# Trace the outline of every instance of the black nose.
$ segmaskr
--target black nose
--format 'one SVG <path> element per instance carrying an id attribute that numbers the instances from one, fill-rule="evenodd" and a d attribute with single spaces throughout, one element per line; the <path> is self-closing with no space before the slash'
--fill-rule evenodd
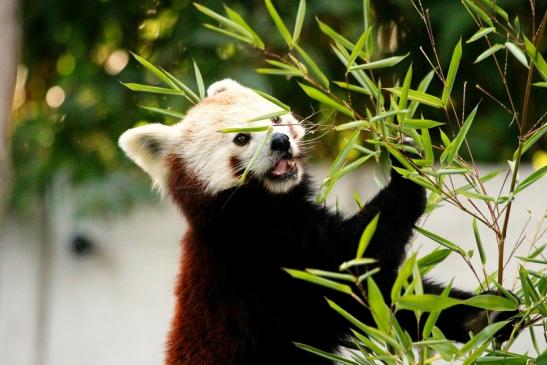
<path id="1" fill-rule="evenodd" d="M 272 135 L 271 142 L 271 150 L 275 151 L 284 152 L 288 152 L 290 147 L 290 141 L 288 136 L 282 133 L 275 133 Z"/>

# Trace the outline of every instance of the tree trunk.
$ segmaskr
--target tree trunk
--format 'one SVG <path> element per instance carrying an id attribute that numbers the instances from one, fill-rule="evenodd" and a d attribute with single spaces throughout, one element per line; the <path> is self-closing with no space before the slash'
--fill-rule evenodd
<path id="1" fill-rule="evenodd" d="M 8 143 L 8 127 L 11 120 L 11 113 L 12 107 L 14 86 L 16 75 L 16 68 L 18 51 L 17 38 L 18 34 L 17 15 L 16 10 L 17 4 L 17 0 L 0 0 L 0 103 L 0 222 L 6 205 L 10 182 L 11 173 Z"/>

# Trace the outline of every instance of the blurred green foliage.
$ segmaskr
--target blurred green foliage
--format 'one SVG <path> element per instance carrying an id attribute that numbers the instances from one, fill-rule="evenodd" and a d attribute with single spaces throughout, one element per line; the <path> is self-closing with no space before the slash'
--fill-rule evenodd
<path id="1" fill-rule="evenodd" d="M 231 41 L 202 27 L 207 18 L 196 10 L 189 0 L 158 1 L 24 0 L 21 11 L 23 41 L 14 106 L 11 149 L 15 172 L 12 206 L 20 209 L 31 208 L 33 201 L 45 191 L 56 172 L 66 171 L 76 183 L 82 183 L 87 196 L 102 196 L 106 199 L 82 199 L 85 212 L 124 211 L 138 197 L 148 196 L 148 183 L 143 174 L 136 174 L 116 144 L 119 134 L 136 124 L 163 120 L 136 105 L 154 106 L 183 111 L 189 106 L 182 98 L 132 93 L 119 82 L 157 83 L 156 79 L 136 62 L 130 60 L 129 51 L 133 51 L 166 69 L 189 84 L 193 82 L 193 59 L 198 63 L 207 85 L 226 76 L 270 93 L 292 106 L 297 115 L 304 117 L 314 112 L 309 100 L 293 81 L 256 74 L 253 69 L 264 66 L 260 52 Z M 421 20 L 409 0 L 373 1 L 375 30 L 374 39 L 381 56 L 411 52 L 416 79 L 423 77 L 430 67 L 419 49 L 420 45 L 430 54 L 429 41 Z M 344 70 L 330 52 L 328 39 L 318 31 L 315 16 L 355 42 L 363 30 L 361 1 L 344 1 L 316 0 L 309 3 L 300 41 L 332 80 L 342 80 Z M 510 157 L 514 150 L 508 116 L 489 100 L 490 105 L 483 105 L 484 117 L 468 135 L 478 158 L 484 161 L 501 161 Z M 429 0 L 422 3 L 429 10 L 442 64 L 448 64 L 457 34 L 471 35 L 476 29 L 458 0 Z M 268 44 L 283 49 L 284 45 L 261 0 L 225 2 L 244 16 Z M 503 86 L 495 74 L 491 63 L 484 62 L 475 67 L 461 69 L 460 79 L 468 81 L 467 89 L 474 89 L 477 82 L 492 94 L 501 95 Z M 520 0 L 498 1 L 512 16 L 521 16 L 521 24 L 530 24 L 528 2 Z M 329 133 L 317 145 L 315 158 L 327 158 L 337 154 L 337 134 Z M 382 85 L 393 86 L 404 74 L 403 65 L 381 73 Z M 294 18 L 298 1 L 278 0 L 275 4 L 282 17 Z M 526 68 L 515 66 L 516 73 L 510 75 L 510 88 L 518 90 L 526 82 Z M 462 64 L 471 64 L 484 47 L 477 42 L 465 48 Z M 135 175 L 124 184 L 112 184 L 117 172 L 131 169 Z M 540 92 L 532 102 L 531 121 L 539 117 L 533 106 L 546 98 L 545 92 Z M 222 11 L 222 1 L 206 1 L 206 7 Z M 474 105 L 482 95 L 475 91 L 466 104 Z M 457 102 L 462 94 L 461 85 L 456 85 L 453 93 Z M 432 83 L 432 91 L 439 95 L 442 85 Z M 96 193 L 107 189 L 109 194 Z"/>

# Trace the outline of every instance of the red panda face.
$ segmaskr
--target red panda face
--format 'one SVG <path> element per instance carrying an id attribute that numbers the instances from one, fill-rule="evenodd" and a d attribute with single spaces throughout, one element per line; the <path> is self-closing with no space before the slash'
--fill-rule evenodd
<path id="1" fill-rule="evenodd" d="M 241 177 L 248 167 L 248 178 L 258 181 L 268 191 L 281 194 L 289 191 L 301 181 L 304 170 L 301 142 L 305 132 L 297 119 L 290 113 L 265 120 L 251 121 L 261 116 L 281 111 L 282 109 L 249 89 L 232 80 L 227 79 L 215 83 L 208 88 L 208 97 L 192 108 L 181 122 L 172 126 L 152 124 L 128 130 L 120 138 L 120 146 L 138 165 L 150 175 L 157 186 L 165 192 L 170 171 L 168 158 L 174 155 L 182 161 L 188 173 L 196 178 L 206 193 L 213 194 L 245 184 Z M 223 129 L 247 127 L 267 126 L 272 128 L 271 132 L 261 131 L 246 131 L 238 133 L 221 133 Z"/>

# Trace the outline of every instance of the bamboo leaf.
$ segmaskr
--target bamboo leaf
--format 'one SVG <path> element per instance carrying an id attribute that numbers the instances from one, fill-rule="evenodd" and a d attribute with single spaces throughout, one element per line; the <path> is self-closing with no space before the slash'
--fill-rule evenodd
<path id="1" fill-rule="evenodd" d="M 481 295 L 477 295 L 463 301 L 460 303 L 475 307 L 495 311 L 510 311 L 514 310 L 518 308 L 518 304 L 514 301 L 510 299 L 501 296 L 489 294 L 485 294 Z"/>
<path id="2" fill-rule="evenodd" d="M 322 103 L 350 117 L 354 117 L 353 112 L 345 106 L 339 103 L 328 96 L 322 92 L 312 87 L 299 83 L 300 86 L 309 97 Z"/>
<path id="3" fill-rule="evenodd" d="M 268 131 L 271 127 L 271 125 L 267 124 L 269 125 L 255 126 L 231 127 L 218 130 L 218 132 L 223 133 L 233 133 L 254 132 L 263 132 Z"/>
<path id="4" fill-rule="evenodd" d="M 345 262 L 340 265 L 339 268 L 340 271 L 345 271 L 351 267 L 360 266 L 371 264 L 377 262 L 377 260 L 370 258 L 356 258 L 358 259 L 353 259 Z"/>
<path id="5" fill-rule="evenodd" d="M 194 67 L 196 82 L 198 86 L 198 88 L 200 99 L 204 99 L 205 97 L 205 88 L 203 79 L 200 71 L 198 65 L 197 67 L 197 63 L 194 61 L 193 63 Z"/>
<path id="6" fill-rule="evenodd" d="M 465 256 L 465 252 L 460 247 L 446 239 L 423 228 L 419 227 L 415 227 L 415 230 L 434 241 L 449 249 L 462 255 Z"/>
<path id="7" fill-rule="evenodd" d="M 246 40 L 248 43 L 253 44 L 253 36 L 245 27 L 230 19 L 221 15 L 202 5 L 198 3 L 194 3 L 194 6 L 201 12 L 206 15 L 215 20 L 220 24 L 227 28 L 226 29 L 222 29 L 214 26 L 210 26 L 217 30 L 222 30 L 228 33 L 234 34 Z"/>
<path id="8" fill-rule="evenodd" d="M 441 311 L 432 311 L 428 316 L 428 317 L 422 331 L 422 338 L 426 338 L 430 335 L 434 325 L 435 325 L 440 315 Z M 450 281 L 449 285 L 446 286 L 443 290 L 441 294 L 441 298 L 448 298 L 451 291 L 452 285 L 452 281 Z"/>
<path id="9" fill-rule="evenodd" d="M 424 294 L 420 295 L 407 295 L 400 297 L 397 303 L 398 308 L 404 309 L 415 310 L 426 312 L 437 312 L 461 303 L 461 301 L 457 299 L 449 297 L 442 297 L 437 295 L 429 294 Z"/>
<path id="10" fill-rule="evenodd" d="M 397 273 L 397 277 L 392 287 L 391 292 L 391 300 L 394 304 L 400 296 L 400 292 L 404 284 L 405 284 L 412 273 L 416 260 L 416 252 L 410 258 L 406 260 Z"/>
<path id="11" fill-rule="evenodd" d="M 513 55 L 517 60 L 527 68 L 529 68 L 530 67 L 526 58 L 526 56 L 522 50 L 517 46 L 511 42 L 507 42 L 506 41 L 505 46 Z"/>
<path id="12" fill-rule="evenodd" d="M 543 177 L 547 172 L 547 165 L 546 165 L 534 172 L 523 180 L 517 185 L 515 189 L 514 194 L 516 194 L 522 191 L 535 182 Z"/>
<path id="13" fill-rule="evenodd" d="M 185 115 L 185 114 L 173 111 L 172 110 L 159 108 L 146 106 L 138 106 L 146 110 L 156 113 L 171 117 L 178 119 L 183 119 Z"/>
<path id="14" fill-rule="evenodd" d="M 432 166 L 434 162 L 434 155 L 433 148 L 430 135 L 428 129 L 422 129 L 421 137 L 425 155 L 425 160 L 426 166 Z M 405 122 L 408 124 L 409 119 Z"/>
<path id="15" fill-rule="evenodd" d="M 453 86 L 459 66 L 462 54 L 462 49 L 461 38 L 454 49 L 449 68 L 447 75 L 446 80 L 445 86 L 444 86 L 441 99 L 445 107 L 447 106 L 450 99 L 450 97 Z"/>
<path id="16" fill-rule="evenodd" d="M 541 54 L 536 48 L 532 42 L 524 35 L 525 46 L 526 52 L 530 58 L 532 62 L 536 68 L 540 73 L 542 75 L 543 79 L 547 81 L 547 63 Z"/>
<path id="17" fill-rule="evenodd" d="M 429 266 L 433 266 L 438 264 L 446 259 L 453 251 L 454 250 L 446 249 L 436 249 L 434 251 L 418 260 L 417 263 L 420 268 L 425 268 Z"/>
<path id="18" fill-rule="evenodd" d="M 309 67 L 311 68 L 314 73 L 319 79 L 320 83 L 326 88 L 328 89 L 329 87 L 329 80 L 316 63 L 301 47 L 295 44 L 294 47 L 298 53 L 304 60 Z"/>
<path id="19" fill-rule="evenodd" d="M 475 59 L 474 63 L 478 63 L 487 58 L 491 56 L 495 53 L 504 48 L 504 46 L 500 44 L 496 44 L 494 45 L 483 52 Z"/>
<path id="20" fill-rule="evenodd" d="M 135 83 L 122 83 L 124 86 L 133 91 L 152 93 L 160 94 L 171 95 L 185 96 L 185 93 L 181 90 L 175 89 L 171 89 L 160 87 Z"/>
<path id="21" fill-rule="evenodd" d="M 442 108 L 444 104 L 443 104 L 442 100 L 432 95 L 422 92 L 410 89 L 408 92 L 408 99 L 424 104 L 437 108 Z M 402 95 L 401 94 L 401 88 L 397 87 L 393 88 L 387 88 L 388 91 L 398 96 Z"/>
<path id="22" fill-rule="evenodd" d="M 164 72 L 142 57 L 132 52 L 130 52 L 135 59 L 143 66 L 149 71 L 156 75 L 158 78 L 168 85 L 173 89 L 180 90 L 177 86 Z"/>
<path id="23" fill-rule="evenodd" d="M 435 73 L 433 69 L 431 71 L 427 73 L 425 77 L 421 80 L 418 86 L 417 91 L 420 92 L 425 93 L 427 90 L 431 81 L 432 80 Z M 411 103 L 409 105 L 410 112 L 408 113 L 408 117 L 411 118 L 414 116 L 419 105 L 419 102 L 416 101 L 411 99 Z"/>
<path id="24" fill-rule="evenodd" d="M 346 274 L 337 272 L 327 271 L 315 269 L 306 269 L 306 273 L 307 272 L 313 275 L 327 278 L 331 279 L 342 280 L 354 283 L 355 282 L 357 278 L 354 276 L 350 274 Z"/>
<path id="25" fill-rule="evenodd" d="M 360 93 L 367 95 L 371 95 L 371 94 L 370 90 L 367 89 L 356 85 L 345 82 L 338 81 L 334 81 L 335 84 L 342 88 L 346 89 Z"/>
<path id="26" fill-rule="evenodd" d="M 252 90 L 255 92 L 266 99 L 275 104 L 281 108 L 289 112 L 291 111 L 291 107 L 286 104 L 280 101 L 274 97 L 260 90 L 254 89 Z"/>
<path id="27" fill-rule="evenodd" d="M 437 121 L 426 119 L 407 119 L 405 122 L 404 127 L 408 128 L 421 129 L 425 129 L 437 127 L 442 125 L 445 124 Z"/>
<path id="28" fill-rule="evenodd" d="M 252 44 L 253 44 L 252 38 L 248 36 L 241 35 L 235 32 L 221 28 L 215 26 L 210 24 L 205 23 L 203 26 L 208 29 L 224 35 L 241 41 L 245 43 Z"/>
<path id="29" fill-rule="evenodd" d="M 373 318 L 378 328 L 384 332 L 389 333 L 391 312 L 385 302 L 381 292 L 379 288 L 372 278 L 370 276 L 367 280 L 367 290 L 368 302 L 370 306 Z"/>
<path id="30" fill-rule="evenodd" d="M 199 102 L 200 98 L 185 84 L 173 75 L 167 71 L 163 69 L 160 70 L 170 79 L 170 80 L 176 84 L 179 89 L 185 92 L 186 96 L 186 97 L 191 103 L 195 104 Z"/>
<path id="31" fill-rule="evenodd" d="M 491 33 L 496 31 L 496 28 L 494 27 L 488 27 L 484 28 L 481 28 L 466 41 L 467 44 L 474 42 L 487 35 Z"/>
<path id="32" fill-rule="evenodd" d="M 250 172 L 250 170 L 257 158 L 260 154 L 264 148 L 265 146 L 269 141 L 273 132 L 273 129 L 270 125 L 267 130 L 267 134 L 266 135 L 259 146 L 258 146 L 249 163 L 246 167 L 243 173 L 240 177 L 240 181 L 244 182 Z"/>
<path id="33" fill-rule="evenodd" d="M 347 68 L 348 72 L 349 70 L 354 63 L 357 58 L 361 53 L 363 48 L 369 37 L 371 33 L 371 27 L 370 29 L 363 32 L 356 43 L 352 51 L 348 60 Z"/>
<path id="34" fill-rule="evenodd" d="M 280 16 L 270 0 L 264 0 L 268 11 L 278 30 L 289 47 L 293 47 L 293 40 L 288 30 Z"/>
<path id="35" fill-rule="evenodd" d="M 305 76 L 303 72 L 295 68 L 293 69 L 287 69 L 265 68 L 258 68 L 257 67 L 256 72 L 260 74 L 264 74 L 280 76 L 290 76 L 303 77 Z"/>
<path id="36" fill-rule="evenodd" d="M 402 110 L 406 109 L 407 105 L 408 97 L 408 92 L 410 88 L 412 76 L 412 65 L 410 65 L 407 71 L 401 90 L 401 95 L 399 96 L 398 109 Z M 402 114 L 397 115 L 397 119 L 400 125 L 405 124 L 405 127 L 409 127 L 405 123 L 406 117 Z"/>
<path id="37" fill-rule="evenodd" d="M 264 50 L 265 48 L 264 42 L 262 40 L 254 31 L 243 18 L 242 16 L 231 8 L 224 4 L 225 11 L 230 19 L 238 24 L 248 31 L 251 35 L 254 41 L 254 45 L 259 49 Z"/>
<path id="38" fill-rule="evenodd" d="M 350 71 L 358 70 L 377 69 L 390 67 L 394 66 L 400 62 L 407 57 L 411 53 L 408 53 L 402 56 L 395 56 L 371 62 L 365 64 L 357 65 L 349 67 Z"/>
<path id="39" fill-rule="evenodd" d="M 473 2 L 472 0 L 463 0 L 464 4 L 468 9 L 471 13 L 475 13 L 477 15 L 491 27 L 493 27 L 493 22 L 490 16 Z"/>
<path id="40" fill-rule="evenodd" d="M 300 0 L 300 1 L 297 13 L 295 24 L 293 31 L 292 40 L 294 44 L 298 44 L 297 43 L 299 39 L 306 12 L 306 0 Z"/>
<path id="41" fill-rule="evenodd" d="M 479 253 L 481 261 L 481 262 L 484 266 L 486 263 L 486 257 L 482 243 L 479 230 L 478 231 L 477 221 L 474 217 L 472 223 L 472 224 L 475 240 Z"/>
<path id="42" fill-rule="evenodd" d="M 448 165 L 452 164 L 453 161 L 457 155 L 464 140 L 473 122 L 478 109 L 478 104 L 472 111 L 466 119 L 463 125 L 459 131 L 456 137 L 445 150 L 441 156 L 441 162 L 444 162 Z"/>
<path id="43" fill-rule="evenodd" d="M 354 49 L 354 47 L 353 43 L 338 33 L 328 25 L 324 23 L 317 18 L 316 19 L 316 20 L 318 24 L 321 31 L 335 42 L 350 50 Z"/>
<path id="44" fill-rule="evenodd" d="M 289 112 L 285 110 L 280 110 L 278 111 L 277 111 L 261 115 L 244 121 L 243 123 L 248 123 L 265 120 L 268 120 L 272 118 L 282 116 L 288 114 Z"/>
<path id="45" fill-rule="evenodd" d="M 304 343 L 293 342 L 296 347 L 298 348 L 314 354 L 320 357 L 325 358 L 329 360 L 334 361 L 338 364 L 351 365 L 360 365 L 353 361 L 341 356 L 321 350 L 309 345 L 303 344 Z"/>
<path id="46" fill-rule="evenodd" d="M 522 150 L 522 154 L 523 154 L 531 148 L 547 131 L 547 125 L 543 125 L 542 127 L 537 130 L 530 136 L 525 140 L 523 146 Z M 515 151 L 513 155 L 513 160 L 515 160 L 516 159 L 517 151 Z"/>
<path id="47" fill-rule="evenodd" d="M 378 222 L 380 216 L 380 212 L 378 212 L 367 225 L 362 234 L 359 243 L 357 251 L 356 258 L 362 258 L 376 230 Z"/>
<path id="48" fill-rule="evenodd" d="M 486 327 L 477 334 L 462 346 L 461 350 L 462 354 L 466 354 L 477 346 L 489 340 L 510 321 L 500 321 L 502 322 L 497 322 L 490 325 Z"/>
<path id="49" fill-rule="evenodd" d="M 345 293 L 346 294 L 352 294 L 352 290 L 351 287 L 345 284 L 338 283 L 338 282 L 321 277 L 313 275 L 307 272 L 299 270 L 283 268 L 284 271 L 294 278 L 313 283 L 314 284 Z"/>

